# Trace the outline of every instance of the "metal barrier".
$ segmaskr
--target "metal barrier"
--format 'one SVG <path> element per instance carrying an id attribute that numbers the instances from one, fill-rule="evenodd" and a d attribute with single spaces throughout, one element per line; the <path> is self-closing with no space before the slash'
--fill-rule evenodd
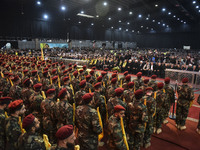
<path id="1" fill-rule="evenodd" d="M 182 80 L 182 79 L 187 77 L 189 81 L 189 84 L 194 88 L 198 88 L 199 90 L 200 86 L 200 72 L 187 71 L 183 70 L 170 69 L 166 69 L 165 72 L 165 76 L 170 78 L 175 81 L 177 80 L 180 84 Z"/>

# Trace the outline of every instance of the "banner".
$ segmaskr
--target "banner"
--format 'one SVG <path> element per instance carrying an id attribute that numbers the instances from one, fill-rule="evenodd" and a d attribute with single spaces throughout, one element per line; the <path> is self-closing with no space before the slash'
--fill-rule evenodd
<path id="1" fill-rule="evenodd" d="M 40 43 L 40 48 L 46 49 L 47 48 L 53 48 L 57 47 L 62 48 L 68 48 L 68 43 Z"/>

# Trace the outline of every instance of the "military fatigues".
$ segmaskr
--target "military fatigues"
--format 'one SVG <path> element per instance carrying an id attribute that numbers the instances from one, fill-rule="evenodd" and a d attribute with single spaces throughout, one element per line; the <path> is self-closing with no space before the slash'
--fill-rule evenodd
<path id="1" fill-rule="evenodd" d="M 21 131 L 20 125 L 18 123 L 19 119 L 18 117 L 10 116 L 7 121 L 6 126 L 6 150 L 17 150 L 18 146 L 18 139 L 20 136 L 22 132 Z"/>
<path id="2" fill-rule="evenodd" d="M 125 90 L 123 94 L 123 99 L 125 99 L 125 101 L 127 104 L 131 102 L 133 102 L 134 94 L 134 90 L 132 89 L 127 89 L 129 90 Z"/>
<path id="3" fill-rule="evenodd" d="M 4 78 L 3 77 L 0 81 L 0 91 L 4 92 L 3 93 L 3 96 L 6 96 L 10 93 L 9 92 L 11 85 L 8 79 Z"/>
<path id="4" fill-rule="evenodd" d="M 6 120 L 5 111 L 1 109 L 0 110 L 0 149 L 3 150 L 5 149 L 5 143 L 6 139 L 5 130 L 5 118 Z"/>
<path id="5" fill-rule="evenodd" d="M 79 90 L 81 91 L 77 91 L 75 94 L 75 102 L 76 106 L 82 105 L 82 96 L 86 94 L 87 93 L 83 90 Z"/>
<path id="6" fill-rule="evenodd" d="M 115 88 L 116 90 L 117 86 L 110 85 L 107 89 L 106 95 L 106 99 L 109 100 L 110 98 L 115 96 Z"/>
<path id="7" fill-rule="evenodd" d="M 78 129 L 78 135 L 77 137 L 79 145 L 81 150 L 97 150 L 98 148 L 98 133 L 99 135 L 102 131 L 102 129 L 99 123 L 99 119 L 97 113 L 98 112 L 89 105 L 80 105 L 82 106 L 78 106 L 76 110 L 76 125 Z"/>
<path id="8" fill-rule="evenodd" d="M 200 131 L 200 111 L 199 113 L 199 121 L 197 127 Z M 197 100 L 197 102 L 200 106 L 200 94 Z"/>
<path id="9" fill-rule="evenodd" d="M 152 80 L 148 83 L 148 87 L 152 87 L 154 91 L 154 93 L 157 89 L 157 82 L 153 80 Z"/>
<path id="10" fill-rule="evenodd" d="M 109 137 L 108 142 L 109 150 L 126 150 L 126 145 L 124 143 L 123 137 L 122 130 L 120 122 L 120 118 L 118 118 L 113 115 L 109 118 L 107 128 L 108 126 L 108 135 L 109 133 L 108 139 Z"/>
<path id="11" fill-rule="evenodd" d="M 21 87 L 17 85 L 13 85 L 10 89 L 9 96 L 13 98 L 13 100 L 23 99 L 22 98 L 21 91 L 22 91 Z"/>
<path id="12" fill-rule="evenodd" d="M 192 89 L 192 88 L 187 85 L 181 85 L 183 86 L 179 86 L 177 90 L 178 94 L 177 108 L 176 111 L 176 124 L 182 126 L 186 125 L 185 124 L 186 118 L 187 118 L 190 106 L 190 104 L 194 99 L 194 93 Z"/>
<path id="13" fill-rule="evenodd" d="M 22 99 L 26 109 L 26 114 L 28 115 L 30 112 L 30 107 L 31 103 L 30 98 L 34 91 L 32 89 L 28 88 L 23 88 L 22 91 L 21 96 L 22 94 Z"/>
<path id="14" fill-rule="evenodd" d="M 139 80 L 138 78 L 134 80 L 134 85 L 135 91 L 139 89 L 143 84 L 143 80 L 140 78 Z"/>
<path id="15" fill-rule="evenodd" d="M 142 144 L 143 139 L 145 130 L 145 124 L 147 123 L 148 119 L 147 112 L 147 108 L 145 104 L 144 106 L 143 100 L 139 99 L 141 100 L 135 100 L 135 102 L 133 103 L 129 103 L 128 106 L 128 114 L 127 118 L 128 122 L 129 139 L 129 147 L 130 149 L 139 150 Z"/>
<path id="16" fill-rule="evenodd" d="M 19 150 L 44 150 L 46 149 L 45 146 L 44 142 L 41 136 L 34 135 L 26 133 L 25 133 L 21 135 L 18 140 L 18 144 Z"/>

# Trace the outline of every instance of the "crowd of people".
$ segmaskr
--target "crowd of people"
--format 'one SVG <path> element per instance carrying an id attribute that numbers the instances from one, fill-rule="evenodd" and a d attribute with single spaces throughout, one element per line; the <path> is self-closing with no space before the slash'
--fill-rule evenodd
<path id="1" fill-rule="evenodd" d="M 100 143 L 104 142 L 104 146 L 112 150 L 124 150 L 128 148 L 138 150 L 142 147 L 146 148 L 151 146 L 151 135 L 154 133 L 159 135 L 162 131 L 162 124 L 168 123 L 168 114 L 171 106 L 175 101 L 174 89 L 170 85 L 170 78 L 165 78 L 164 83 L 156 81 L 157 75 L 151 74 L 151 80 L 142 78 L 143 74 L 140 70 L 139 65 L 135 66 L 135 70 L 131 69 L 127 70 L 122 68 L 125 77 L 119 78 L 117 70 L 113 71 L 111 76 L 108 76 L 109 65 L 105 63 L 108 66 L 103 66 L 103 70 L 99 73 L 95 72 L 96 67 L 92 67 L 89 72 L 85 65 L 78 69 L 76 64 L 65 64 L 62 62 L 53 62 L 49 59 L 45 60 L 41 57 L 15 56 L 17 55 L 0 54 L 0 67 L 1 71 L 0 84 L 0 149 L 13 150 L 38 150 L 42 149 L 63 150 L 79 149 L 84 150 L 97 150 Z M 194 99 L 194 93 L 191 87 L 187 85 L 188 79 L 183 77 L 182 81 L 183 85 L 179 86 L 177 90 L 178 94 L 178 100 L 176 114 L 176 127 L 180 130 L 186 130 L 185 123 L 191 103 Z M 113 61 L 122 59 L 130 61 L 131 54 L 128 51 L 124 56 L 118 55 L 109 55 L 104 60 Z M 140 58 L 139 64 L 144 59 L 144 63 L 149 58 L 139 54 L 139 57 L 133 58 L 133 62 Z M 132 81 L 130 73 L 135 73 L 137 78 Z M 90 61 L 89 65 L 93 65 L 97 66 L 97 60 L 95 64 Z M 197 130 L 200 135 L 200 122 Z M 93 57 L 99 60 L 98 56 Z M 92 56 L 87 57 L 92 60 Z"/>

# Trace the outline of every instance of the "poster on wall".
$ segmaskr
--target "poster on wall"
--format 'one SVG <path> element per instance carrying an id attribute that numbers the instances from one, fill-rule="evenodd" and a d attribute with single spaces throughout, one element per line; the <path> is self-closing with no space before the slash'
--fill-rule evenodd
<path id="1" fill-rule="evenodd" d="M 40 43 L 40 48 L 46 49 L 51 48 L 68 48 L 68 43 Z"/>

